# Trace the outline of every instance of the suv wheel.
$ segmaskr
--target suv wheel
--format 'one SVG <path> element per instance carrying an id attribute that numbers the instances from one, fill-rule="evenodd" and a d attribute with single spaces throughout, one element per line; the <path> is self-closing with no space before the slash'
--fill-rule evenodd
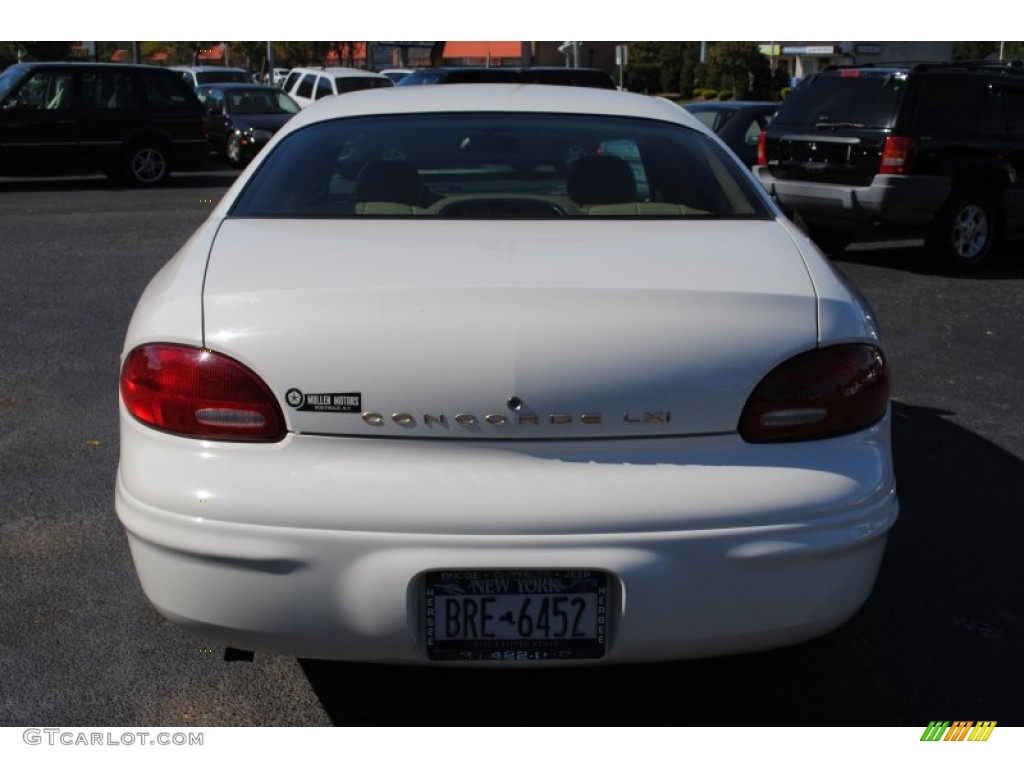
<path id="1" fill-rule="evenodd" d="M 166 149 L 158 143 L 146 141 L 137 143 L 131 146 L 125 154 L 123 165 L 123 173 L 125 178 L 132 183 L 142 186 L 153 186 L 158 185 L 166 181 L 170 174 L 170 160 Z"/>
<path id="2" fill-rule="evenodd" d="M 981 190 L 964 190 L 954 194 L 936 216 L 926 235 L 926 247 L 933 257 L 951 266 L 962 269 L 980 266 L 989 260 L 995 248 L 997 229 L 995 207 L 990 196 Z"/>

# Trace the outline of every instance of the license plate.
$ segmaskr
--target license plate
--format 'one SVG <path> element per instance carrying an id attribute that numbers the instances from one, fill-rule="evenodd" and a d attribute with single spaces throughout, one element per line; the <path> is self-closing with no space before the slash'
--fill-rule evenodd
<path id="1" fill-rule="evenodd" d="M 425 641 L 428 657 L 433 660 L 484 660 L 507 661 L 592 659 L 604 656 L 607 625 L 607 581 L 605 572 L 567 569 L 532 570 L 474 570 L 436 571 L 425 574 Z"/>

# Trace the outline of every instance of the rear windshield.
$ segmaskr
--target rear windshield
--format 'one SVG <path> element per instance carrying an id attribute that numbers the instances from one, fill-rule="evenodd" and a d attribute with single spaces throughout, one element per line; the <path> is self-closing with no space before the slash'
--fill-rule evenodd
<path id="1" fill-rule="evenodd" d="M 355 91 L 384 87 L 393 87 L 394 83 L 389 79 L 385 77 L 370 77 L 353 76 L 349 77 L 336 77 L 334 81 L 337 93 L 342 94 Z"/>
<path id="2" fill-rule="evenodd" d="M 199 71 L 195 73 L 197 84 L 220 83 L 253 83 L 252 77 L 245 72 L 241 71 Z"/>
<path id="3" fill-rule="evenodd" d="M 324 121 L 287 135 L 262 162 L 233 206 L 230 215 L 246 217 L 337 218 L 364 216 L 474 218 L 480 219 L 649 216 L 677 218 L 765 217 L 769 214 L 750 177 L 706 134 L 677 125 L 641 119 L 597 116 L 471 113 L 372 116 Z"/>
<path id="4" fill-rule="evenodd" d="M 895 121 L 899 105 L 906 88 L 906 74 L 901 72 L 868 71 L 852 69 L 820 74 L 803 80 L 783 101 L 774 120 L 776 124 L 794 124 L 842 127 L 891 128 Z"/>
<path id="5" fill-rule="evenodd" d="M 472 68 L 463 68 L 451 70 L 420 70 L 411 73 L 400 81 L 402 86 L 417 85 L 450 84 L 481 83 L 512 83 L 520 81 L 515 69 L 491 68 L 476 69 Z"/>

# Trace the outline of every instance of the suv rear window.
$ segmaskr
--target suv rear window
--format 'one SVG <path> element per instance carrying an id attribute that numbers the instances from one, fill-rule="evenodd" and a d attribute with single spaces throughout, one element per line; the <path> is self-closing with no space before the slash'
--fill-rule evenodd
<path id="1" fill-rule="evenodd" d="M 360 90 L 372 89 L 382 87 L 392 87 L 393 83 L 390 79 L 378 77 L 357 77 L 336 77 L 334 81 L 338 94 L 342 94 Z"/>
<path id="2" fill-rule="evenodd" d="M 768 212 L 751 182 L 728 154 L 706 134 L 674 124 L 633 118 L 502 113 L 398 114 L 342 119 L 314 124 L 286 136 L 258 168 L 234 205 L 232 217 L 339 218 L 371 216 L 501 219 L 643 216 L 678 218 L 768 217 Z"/>
<path id="3" fill-rule="evenodd" d="M 793 124 L 846 127 L 891 128 L 906 89 L 906 74 L 901 72 L 869 71 L 852 69 L 824 73 L 805 79 L 786 97 L 774 119 L 777 124 Z"/>

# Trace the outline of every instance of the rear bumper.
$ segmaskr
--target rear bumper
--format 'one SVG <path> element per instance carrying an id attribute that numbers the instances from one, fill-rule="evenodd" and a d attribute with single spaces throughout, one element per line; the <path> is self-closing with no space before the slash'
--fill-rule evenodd
<path id="1" fill-rule="evenodd" d="M 438 569 L 597 569 L 610 574 L 610 626 L 604 663 L 639 662 L 727 654 L 795 643 L 827 632 L 849 618 L 869 596 L 898 507 L 888 452 L 888 423 L 861 434 L 818 443 L 808 449 L 759 451 L 730 437 L 606 442 L 602 445 L 548 446 L 477 446 L 295 436 L 269 449 L 177 439 L 129 422 L 124 424 L 116 501 L 142 586 L 150 600 L 168 618 L 208 638 L 236 647 L 305 657 L 400 663 L 430 663 L 425 655 L 423 572 Z M 262 452 L 276 455 L 273 464 L 253 460 Z"/>
<path id="2" fill-rule="evenodd" d="M 948 198 L 951 188 L 951 181 L 948 177 L 934 176 L 914 176 L 876 175 L 869 186 L 857 186 L 805 181 L 776 179 L 768 166 L 756 166 L 754 172 L 761 184 L 787 212 L 798 213 L 810 222 L 864 224 L 882 223 L 912 228 L 925 228 Z"/>

